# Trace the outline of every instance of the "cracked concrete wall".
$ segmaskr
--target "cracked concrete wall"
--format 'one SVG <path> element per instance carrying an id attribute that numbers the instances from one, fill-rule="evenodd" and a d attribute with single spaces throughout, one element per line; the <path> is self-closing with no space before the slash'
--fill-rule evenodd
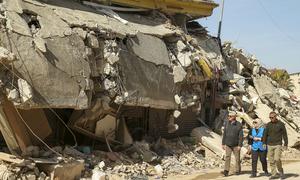
<path id="1" fill-rule="evenodd" d="M 97 62 L 103 51 L 98 41 L 100 35 L 104 38 L 123 38 L 129 35 L 134 35 L 138 32 L 148 33 L 160 37 L 175 33 L 175 32 L 154 21 L 146 20 L 150 25 L 138 24 L 135 22 L 130 22 L 126 25 L 114 19 L 102 14 L 91 8 L 72 1 L 48 1 L 47 4 L 38 1 L 30 0 L 17 0 L 11 1 L 7 0 L 2 4 L 4 7 L 4 12 L 2 12 L 6 19 L 5 28 L 1 30 L 0 36 L 1 40 L 1 45 L 8 49 L 17 56 L 17 61 L 10 64 L 34 89 L 34 97 L 24 104 L 17 105 L 23 108 L 46 108 L 50 107 L 63 108 L 87 109 L 90 105 L 92 85 L 91 76 L 99 76 L 101 72 L 101 63 Z M 133 15 L 123 15 L 130 19 L 134 19 Z M 143 18 L 139 17 L 142 23 Z"/>
<path id="2" fill-rule="evenodd" d="M 69 125 L 94 136 L 96 125 L 105 115 L 110 114 L 116 116 L 118 106 L 135 106 L 177 111 L 175 119 L 180 116 L 180 111 L 193 107 L 193 112 L 198 113 L 205 102 L 207 81 L 217 77 L 217 70 L 223 67 L 224 60 L 221 55 L 218 42 L 197 27 L 188 35 L 181 29 L 171 24 L 170 20 L 162 14 L 156 11 L 144 14 L 117 12 L 110 13 L 70 0 L 49 0 L 45 3 L 41 1 L 29 0 L 6 0 L 1 5 L 1 28 L 0 32 L 1 46 L 7 49 L 0 72 L 0 79 L 3 83 L 2 87 L 9 100 L 13 102 L 18 108 L 28 109 L 33 108 L 70 108 L 85 111 Z M 174 120 L 166 124 L 172 129 L 179 129 Z M 11 59 L 7 58 L 7 53 L 11 53 Z M 164 118 L 165 122 L 170 120 L 169 116 Z"/>

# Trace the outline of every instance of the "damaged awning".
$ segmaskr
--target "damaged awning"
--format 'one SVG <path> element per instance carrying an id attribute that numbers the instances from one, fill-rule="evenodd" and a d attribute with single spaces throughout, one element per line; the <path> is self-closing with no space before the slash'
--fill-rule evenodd
<path id="1" fill-rule="evenodd" d="M 166 1 L 160 0 L 112 0 L 111 3 L 116 4 L 133 7 L 140 8 L 153 9 L 157 9 L 161 10 L 166 13 L 177 13 L 186 14 L 199 17 L 206 17 L 211 15 L 213 11 L 213 9 L 217 7 L 218 5 L 212 1 L 208 0 L 192 0 L 188 1 L 180 0 L 170 0 Z M 97 0 L 100 2 L 102 1 Z"/>

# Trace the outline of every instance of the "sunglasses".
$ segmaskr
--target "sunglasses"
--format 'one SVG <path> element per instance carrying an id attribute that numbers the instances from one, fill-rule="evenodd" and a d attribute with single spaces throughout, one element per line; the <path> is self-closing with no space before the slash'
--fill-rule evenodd
<path id="1" fill-rule="evenodd" d="M 257 124 L 257 122 L 253 122 L 253 124 Z"/>
<path id="2" fill-rule="evenodd" d="M 268 118 L 273 119 L 275 118 L 275 116 L 271 117 L 271 116 Z"/>

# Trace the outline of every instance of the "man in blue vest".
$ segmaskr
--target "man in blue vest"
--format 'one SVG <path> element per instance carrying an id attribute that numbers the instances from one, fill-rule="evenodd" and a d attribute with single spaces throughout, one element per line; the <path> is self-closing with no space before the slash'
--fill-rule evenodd
<path id="1" fill-rule="evenodd" d="M 249 133 L 248 140 L 249 147 L 251 148 L 252 160 L 252 175 L 249 177 L 253 178 L 257 177 L 257 168 L 258 156 L 260 159 L 260 161 L 262 165 L 262 169 L 263 169 L 265 175 L 268 176 L 269 174 L 267 168 L 267 161 L 266 156 L 267 158 L 267 150 L 266 145 L 263 144 L 263 140 L 265 129 L 261 120 L 259 119 L 255 119 L 253 122 L 253 127 Z"/>

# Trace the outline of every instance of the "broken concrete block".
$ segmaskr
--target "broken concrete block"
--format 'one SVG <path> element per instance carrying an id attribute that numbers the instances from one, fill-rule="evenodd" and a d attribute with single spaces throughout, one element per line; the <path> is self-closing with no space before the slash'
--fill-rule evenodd
<path id="1" fill-rule="evenodd" d="M 192 55 L 190 51 L 186 52 L 179 52 L 177 55 L 177 57 L 180 63 L 183 67 L 189 67 L 192 63 L 191 59 L 190 58 L 191 54 Z"/>
<path id="2" fill-rule="evenodd" d="M 126 44 L 129 50 L 130 50 L 140 58 L 146 61 L 154 63 L 157 65 L 165 65 L 169 66 L 170 62 L 167 48 L 165 44 L 162 40 L 158 38 L 153 36 L 140 33 L 137 33 L 136 37 L 130 39 Z"/>
<path id="3" fill-rule="evenodd" d="M 114 89 L 112 88 L 116 87 L 116 82 L 112 81 L 108 79 L 105 79 L 104 82 L 104 88 L 107 90 Z"/>
<path id="4" fill-rule="evenodd" d="M 17 179 L 17 174 L 13 172 L 11 172 L 9 167 L 7 165 L 3 164 L 1 164 L 0 167 L 0 176 L 2 180 L 10 180 Z"/>
<path id="5" fill-rule="evenodd" d="M 45 53 L 47 51 L 46 46 L 46 42 L 40 37 L 34 37 L 34 40 L 33 40 L 36 47 L 36 48 L 40 50 L 40 51 Z"/>
<path id="6" fill-rule="evenodd" d="M 120 59 L 118 63 L 120 68 L 119 69 L 123 76 L 121 77 L 125 88 L 130 94 L 138 91 L 138 96 L 132 96 L 126 101 L 125 105 L 130 105 L 148 107 L 161 109 L 175 109 L 176 105 L 174 101 L 175 89 L 176 89 L 173 76 L 170 72 L 170 67 L 163 65 L 156 65 L 155 62 L 151 62 L 138 58 L 136 55 L 125 50 L 121 50 L 120 53 Z"/>
<path id="7" fill-rule="evenodd" d="M 211 130 L 203 126 L 202 127 L 196 128 L 191 132 L 191 136 L 196 138 L 197 141 L 201 142 L 204 146 L 208 148 L 212 151 L 218 156 L 223 158 L 225 154 L 225 152 L 222 148 L 222 137 Z M 241 153 L 241 158 L 242 160 L 245 156 L 247 152 L 247 149 L 243 147 L 242 146 Z"/>
<path id="8" fill-rule="evenodd" d="M 84 154 L 81 152 L 71 147 L 66 146 L 63 151 L 64 154 L 75 157 L 83 157 L 81 158 L 86 157 L 85 154 Z"/>
<path id="9" fill-rule="evenodd" d="M 37 146 L 29 146 L 25 149 L 27 150 L 21 154 L 24 156 L 31 157 L 39 157 L 40 148 Z"/>
<path id="10" fill-rule="evenodd" d="M 133 147 L 134 147 L 136 152 L 142 157 L 142 160 L 149 163 L 154 161 L 157 160 L 158 157 L 157 154 L 150 150 L 150 146 L 147 142 L 143 141 L 136 141 L 135 143 L 134 141 Z"/>
<path id="11" fill-rule="evenodd" d="M 128 92 L 124 92 L 124 94 L 120 96 L 117 96 L 114 101 L 116 104 L 120 104 L 124 103 L 129 96 L 129 93 Z"/>
<path id="12" fill-rule="evenodd" d="M 217 155 L 221 157 L 225 156 L 224 155 L 224 149 L 223 151 L 221 144 L 222 146 L 222 140 L 221 136 L 215 133 L 209 129 L 205 127 L 198 127 L 200 128 L 196 128 L 191 132 L 191 136 L 194 137 L 205 146 L 209 148 L 211 150 Z"/>
<path id="13" fill-rule="evenodd" d="M 116 96 L 115 100 L 113 101 L 117 104 L 121 104 L 124 103 L 125 99 L 124 100 L 123 96 Z"/>
<path id="14" fill-rule="evenodd" d="M 186 72 L 183 68 L 182 66 L 174 66 L 173 69 L 174 81 L 175 83 L 180 82 L 182 82 L 185 78 L 187 73 Z"/>
<path id="15" fill-rule="evenodd" d="M 20 97 L 20 95 L 18 91 L 16 90 L 18 89 L 11 89 L 13 90 L 8 90 L 7 96 L 8 100 L 15 101 L 13 102 L 18 102 Z"/>
<path id="16" fill-rule="evenodd" d="M 24 180 L 36 180 L 37 179 L 35 174 L 33 174 L 29 173 L 31 174 L 26 174 L 22 175 L 21 179 Z"/>
<path id="17" fill-rule="evenodd" d="M 161 165 L 156 165 L 154 168 L 156 172 L 156 173 L 159 177 L 163 177 L 163 167 L 162 169 Z"/>
<path id="18" fill-rule="evenodd" d="M 121 142 L 126 145 L 130 145 L 133 144 L 133 139 L 130 133 L 124 118 L 122 118 L 119 123 L 117 134 L 117 139 Z"/>
<path id="19" fill-rule="evenodd" d="M 281 98 L 288 100 L 290 99 L 290 95 L 289 94 L 285 89 L 281 88 L 279 88 L 278 91 Z"/>
<path id="20" fill-rule="evenodd" d="M 6 49 L 7 48 L 0 47 L 0 62 L 7 64 L 6 63 L 8 64 L 14 61 L 15 59 L 15 55 Z"/>
<path id="21" fill-rule="evenodd" d="M 88 33 L 87 36 L 87 41 L 89 46 L 93 48 L 99 48 L 99 42 L 97 38 L 94 34 Z"/>
<path id="22" fill-rule="evenodd" d="M 176 132 L 179 128 L 179 125 L 177 124 L 168 124 L 167 128 L 168 126 L 168 133 L 172 133 Z"/>
<path id="23" fill-rule="evenodd" d="M 105 172 L 104 172 L 100 170 L 95 168 L 92 172 L 93 172 L 92 177 L 91 179 L 94 180 L 104 180 L 108 179 L 108 177 Z"/>
<path id="24" fill-rule="evenodd" d="M 11 154 L 3 153 L 5 152 L 0 152 L 0 160 L 3 161 L 11 163 L 14 165 L 19 166 L 25 166 L 25 160 L 23 159 L 21 159 Z"/>
<path id="25" fill-rule="evenodd" d="M 19 13 L 17 14 L 21 14 L 23 13 L 22 2 L 21 0 L 4 0 L 4 5 L 7 11 L 11 11 Z"/>
<path id="26" fill-rule="evenodd" d="M 21 98 L 23 103 L 28 101 L 29 100 L 33 98 L 33 92 L 32 88 L 28 83 L 26 80 L 22 79 L 18 79 L 18 86 Z"/>
<path id="27" fill-rule="evenodd" d="M 259 74 L 260 70 L 260 66 L 256 65 L 255 65 L 252 70 L 252 74 L 254 75 Z"/>
<path id="28" fill-rule="evenodd" d="M 13 139 L 10 138 L 15 137 L 18 145 L 22 151 L 22 153 L 27 153 L 27 147 L 40 143 L 40 141 L 37 141 L 37 138 L 33 136 L 31 132 L 29 132 L 23 121 L 24 120 L 33 132 L 42 140 L 49 136 L 52 132 L 48 121 L 43 110 L 44 109 L 36 109 L 26 110 L 16 109 L 13 104 L 9 101 L 5 100 L 3 103 L 3 113 L 0 117 L 4 118 L 0 121 L 3 123 L 7 121 L 10 125 L 9 127 L 5 127 L 6 131 L 1 130 L 3 134 L 5 133 L 4 137 L 12 153 L 14 149 L 11 143 Z M 10 128 L 14 135 L 8 135 Z M 34 155 L 38 155 L 36 149 L 34 154 Z"/>
<path id="29" fill-rule="evenodd" d="M 48 107 L 57 108 L 76 108 L 78 95 L 80 91 L 77 80 L 81 77 L 84 79 L 90 76 L 91 71 L 89 63 L 86 59 L 85 52 L 84 43 L 77 34 L 65 37 L 64 38 L 56 37 L 45 39 L 47 46 L 47 52 L 43 53 L 37 52 L 33 45 L 32 41 L 33 41 L 32 37 L 23 36 L 16 33 L 9 34 L 9 38 L 5 33 L 0 33 L 0 38 L 4 47 L 9 47 L 12 41 L 16 45 L 12 47 L 12 53 L 18 53 L 18 58 L 23 59 L 21 60 L 14 61 L 14 70 L 18 72 L 24 80 L 25 80 L 30 84 L 34 84 L 34 90 L 37 96 L 36 98 L 32 98 L 30 102 L 20 104 L 16 107 L 29 108 L 50 108 Z M 36 67 L 40 67 L 38 71 Z"/>
<path id="30" fill-rule="evenodd" d="M 72 161 L 72 162 L 57 164 L 59 165 L 47 164 L 40 164 L 39 166 L 41 170 L 51 177 L 51 179 L 62 180 L 70 180 L 79 179 L 81 176 L 81 174 L 84 169 L 84 163 L 80 161 Z"/>
<path id="31" fill-rule="evenodd" d="M 235 80 L 236 84 L 240 89 L 245 90 L 245 86 L 246 80 L 245 82 L 245 77 L 241 76 L 237 74 L 233 74 L 234 82 Z"/>
<path id="32" fill-rule="evenodd" d="M 169 118 L 167 127 L 168 129 L 168 133 L 172 133 L 176 132 L 179 128 L 178 124 L 175 124 L 175 118 L 174 114 L 172 115 L 170 115 Z"/>
<path id="33" fill-rule="evenodd" d="M 179 41 L 178 40 L 176 44 L 178 52 L 181 52 L 185 50 L 186 48 L 186 44 L 182 43 L 184 42 L 180 40 Z"/>
<path id="34" fill-rule="evenodd" d="M 87 35 L 87 32 L 81 28 L 77 27 L 76 27 L 72 29 L 74 33 L 76 33 L 83 39 L 81 40 L 85 40 Z"/>
<path id="35" fill-rule="evenodd" d="M 119 61 L 119 54 L 114 52 L 112 52 L 110 53 L 104 54 L 104 57 L 106 57 L 106 59 L 109 63 L 110 64 L 112 65 Z"/>
<path id="36" fill-rule="evenodd" d="M 7 27 L 9 30 L 25 36 L 32 36 L 32 35 L 27 23 L 26 22 L 20 15 L 13 11 L 7 11 L 6 10 L 5 15 L 7 18 Z"/>
<path id="37" fill-rule="evenodd" d="M 177 110 L 176 109 L 173 113 L 173 115 L 176 119 L 177 118 L 181 115 L 181 112 Z"/>
<path id="38" fill-rule="evenodd" d="M 108 139 L 113 140 L 114 140 L 116 136 L 115 131 L 116 131 L 117 123 L 116 118 L 110 115 L 106 115 L 106 116 L 98 121 L 96 125 L 95 131 L 95 135 L 105 138 L 106 135 Z"/>
<path id="39" fill-rule="evenodd" d="M 108 75 L 115 76 L 117 73 L 115 69 L 110 63 L 106 63 L 105 67 L 104 68 L 104 74 Z"/>
<path id="40" fill-rule="evenodd" d="M 105 163 L 106 162 L 102 161 L 98 163 L 97 167 L 101 169 L 102 171 L 105 166 Z"/>
<path id="41" fill-rule="evenodd" d="M 177 105 L 178 103 L 178 105 L 182 103 L 182 99 L 177 93 L 174 97 L 174 99 L 176 103 Z"/>
<path id="42" fill-rule="evenodd" d="M 44 139 L 48 137 L 52 132 L 49 122 L 43 109 L 34 109 L 26 110 L 20 109 L 18 110 L 23 118 L 29 126 L 31 129 L 39 138 Z M 39 144 L 40 142 L 36 139 L 37 138 L 32 136 L 31 138 L 33 143 L 35 144 Z"/>
<path id="43" fill-rule="evenodd" d="M 80 109 L 87 109 L 89 106 L 89 102 L 90 102 L 88 97 L 86 93 L 83 89 L 81 89 L 77 98 L 77 100 L 76 107 Z"/>

